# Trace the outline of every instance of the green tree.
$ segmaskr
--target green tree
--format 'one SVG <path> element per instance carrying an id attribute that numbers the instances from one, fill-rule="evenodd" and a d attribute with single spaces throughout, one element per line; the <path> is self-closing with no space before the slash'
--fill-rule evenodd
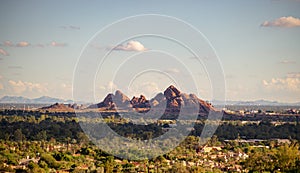
<path id="1" fill-rule="evenodd" d="M 15 141 L 18 141 L 19 142 L 24 140 L 25 138 L 25 137 L 22 132 L 21 129 L 18 129 L 14 131 L 14 137 Z"/>
<path id="2" fill-rule="evenodd" d="M 300 159 L 299 147 L 298 144 L 294 143 L 290 145 L 286 144 L 278 148 L 259 150 L 254 151 L 244 163 L 243 165 L 244 167 L 245 168 L 251 172 L 253 172 L 258 171 L 256 172 L 268 171 L 273 172 L 279 170 L 285 172 L 292 172 L 300 169 L 299 163 Z"/>
<path id="3" fill-rule="evenodd" d="M 37 164 L 32 161 L 30 161 L 28 165 L 28 169 L 30 169 L 26 172 L 33 173 L 43 173 L 46 171 L 44 169 L 40 168 L 38 164 Z"/>
<path id="4" fill-rule="evenodd" d="M 105 161 L 104 166 L 105 172 L 113 172 L 114 164 L 114 157 L 112 156 L 107 156 Z"/>
<path id="5" fill-rule="evenodd" d="M 245 168 L 251 172 L 273 171 L 275 168 L 276 164 L 275 160 L 276 160 L 275 156 L 272 150 L 257 150 L 256 152 L 255 150 L 243 164 L 244 168 Z"/>
<path id="6" fill-rule="evenodd" d="M 174 166 L 173 164 L 171 169 L 170 172 L 185 173 L 189 173 L 189 169 L 188 171 L 187 167 L 185 167 L 180 163 L 176 162 L 178 163 L 175 163 Z"/>
<path id="7" fill-rule="evenodd" d="M 59 168 L 60 165 L 59 164 L 52 155 L 43 153 L 41 156 L 40 162 L 41 161 L 45 161 L 49 167 L 50 168 L 55 168 L 55 169 Z"/>
<path id="8" fill-rule="evenodd" d="M 297 165 L 297 161 L 299 161 L 300 159 L 300 154 L 298 148 L 300 147 L 296 144 L 291 144 L 290 146 L 286 144 L 284 145 L 279 147 L 277 152 L 276 154 L 277 162 L 277 166 L 280 170 L 285 171 L 295 170 L 298 166 L 299 169 L 299 165 Z"/>
<path id="9" fill-rule="evenodd" d="M 38 164 L 39 164 L 40 167 L 45 169 L 45 171 L 48 167 L 48 165 L 44 160 L 40 160 Z"/>
<path id="10" fill-rule="evenodd" d="M 36 139 L 40 141 L 44 141 L 47 140 L 47 133 L 44 129 L 43 131 L 41 131 L 36 135 Z"/>
<path id="11" fill-rule="evenodd" d="M 78 140 L 80 145 L 87 145 L 89 141 L 89 139 L 86 135 L 85 133 L 81 132 L 80 131 L 77 135 Z"/>

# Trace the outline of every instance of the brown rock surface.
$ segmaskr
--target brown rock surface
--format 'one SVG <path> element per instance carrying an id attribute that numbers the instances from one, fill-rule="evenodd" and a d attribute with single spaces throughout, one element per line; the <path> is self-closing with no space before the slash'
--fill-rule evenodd
<path id="1" fill-rule="evenodd" d="M 168 101 L 169 100 L 179 97 L 180 97 L 180 91 L 172 85 L 168 87 L 164 92 L 164 95 Z"/>
<path id="2" fill-rule="evenodd" d="M 141 95 L 139 96 L 141 97 L 136 97 L 134 96 L 130 102 L 131 103 L 133 108 L 148 108 L 152 107 L 150 105 L 149 99 L 148 101 L 145 96 Z"/>
<path id="3" fill-rule="evenodd" d="M 145 96 L 141 95 L 138 97 L 134 97 L 130 100 L 125 94 L 118 90 L 113 94 L 108 94 L 103 101 L 97 104 L 89 106 L 89 108 L 106 108 L 106 110 L 110 110 L 116 108 L 125 110 L 131 108 L 135 108 L 136 111 L 141 112 L 138 110 L 143 110 L 143 113 L 153 109 L 155 112 L 155 109 L 165 109 L 165 114 L 178 114 L 183 106 L 186 109 L 193 109 L 191 110 L 199 109 L 199 115 L 207 115 L 210 110 L 216 111 L 210 104 L 205 101 L 200 99 L 194 94 L 189 94 L 181 93 L 175 86 L 171 85 L 162 93 L 157 94 L 155 97 L 148 101 Z"/>
<path id="4" fill-rule="evenodd" d="M 74 112 L 74 110 L 76 107 L 76 105 L 59 103 L 55 103 L 55 104 L 48 106 L 40 108 L 39 110 L 47 111 L 52 112 Z"/>

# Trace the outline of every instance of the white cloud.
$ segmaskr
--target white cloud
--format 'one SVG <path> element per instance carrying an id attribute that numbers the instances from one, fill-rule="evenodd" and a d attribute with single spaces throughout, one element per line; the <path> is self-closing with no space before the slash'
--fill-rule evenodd
<path id="1" fill-rule="evenodd" d="M 81 100 L 96 102 L 97 102 L 104 99 L 104 97 L 106 97 L 108 93 L 113 93 L 118 89 L 120 89 L 114 82 L 110 81 L 109 82 L 105 83 L 107 82 L 98 83 L 96 89 L 92 91 L 90 91 L 90 95 L 86 94 L 84 96 L 83 95 Z M 100 98 L 98 98 L 95 100 L 96 99 L 91 96 L 100 96 Z M 87 92 L 86 90 L 85 92 Z"/>
<path id="2" fill-rule="evenodd" d="M 16 82 L 11 80 L 9 82 L 10 87 L 12 87 L 14 93 L 15 92 L 16 94 L 20 94 L 24 92 L 24 90 L 25 92 L 27 88 L 26 84 L 21 81 Z"/>
<path id="3" fill-rule="evenodd" d="M 284 78 L 273 78 L 270 80 L 269 81 L 265 80 L 262 81 L 264 88 L 265 88 L 272 91 L 283 91 L 296 92 L 300 92 L 300 74 L 289 74 Z"/>
<path id="4" fill-rule="evenodd" d="M 9 54 L 8 52 L 1 48 L 0 49 L 0 54 L 6 56 L 10 55 Z"/>
<path id="5" fill-rule="evenodd" d="M 261 26 L 266 27 L 288 27 L 286 28 L 295 27 L 299 27 L 300 25 L 300 20 L 299 18 L 291 17 L 293 16 L 289 16 L 287 17 L 281 17 L 277 19 L 276 19 L 273 21 L 265 21 L 265 22 L 261 24 Z"/>
<path id="6" fill-rule="evenodd" d="M 65 43 L 60 43 L 53 41 L 52 43 L 51 41 L 51 46 L 56 47 L 64 47 L 68 45 Z"/>
<path id="7" fill-rule="evenodd" d="M 287 77 L 292 78 L 300 78 L 300 73 L 289 73 L 288 72 Z"/>
<path id="8" fill-rule="evenodd" d="M 12 47 L 27 47 L 31 46 L 36 47 L 43 48 L 47 46 L 60 47 L 64 47 L 68 45 L 66 43 L 62 43 L 54 41 L 51 42 L 46 44 L 42 43 L 32 44 L 30 42 L 26 41 L 22 41 L 15 44 L 14 44 L 10 41 L 5 41 L 1 44 L 0 44 L 1 46 Z M 1 51 L 0 54 L 2 54 Z"/>
<path id="9" fill-rule="evenodd" d="M 128 89 L 129 91 L 129 95 L 134 96 L 140 96 L 141 94 L 145 95 L 148 99 L 150 99 L 154 97 L 160 92 L 162 91 L 158 86 L 158 84 L 154 82 L 146 82 L 142 83 L 133 83 L 133 85 Z"/>
<path id="10" fill-rule="evenodd" d="M 23 94 L 25 92 L 33 92 L 44 93 L 48 92 L 48 89 L 47 89 L 45 84 L 35 83 L 29 82 L 17 81 L 9 80 L 8 82 L 10 87 L 11 87 L 14 94 Z"/>
<path id="11" fill-rule="evenodd" d="M 18 43 L 15 45 L 18 47 L 26 47 L 30 46 L 30 43 L 26 41 L 22 41 Z"/>
<path id="12" fill-rule="evenodd" d="M 149 50 L 143 46 L 145 45 L 142 45 L 140 42 L 132 40 L 130 41 L 124 45 L 119 45 L 114 48 L 114 50 L 130 51 L 144 51 Z"/>
<path id="13" fill-rule="evenodd" d="M 14 46 L 12 42 L 10 41 L 4 41 L 3 44 L 5 46 L 10 47 Z"/>
<path id="14" fill-rule="evenodd" d="M 278 63 L 282 64 L 296 64 L 296 61 L 287 60 L 283 60 Z"/>
<path id="15" fill-rule="evenodd" d="M 71 99 L 72 97 L 72 85 L 67 81 L 66 81 L 63 83 L 52 84 L 51 86 L 48 86 L 50 92 L 48 93 L 54 97 L 64 99 Z"/>
<path id="16" fill-rule="evenodd" d="M 116 90 L 117 89 L 117 85 L 111 81 L 109 82 L 108 83 L 104 85 L 100 85 L 99 87 L 101 90 L 112 91 Z"/>

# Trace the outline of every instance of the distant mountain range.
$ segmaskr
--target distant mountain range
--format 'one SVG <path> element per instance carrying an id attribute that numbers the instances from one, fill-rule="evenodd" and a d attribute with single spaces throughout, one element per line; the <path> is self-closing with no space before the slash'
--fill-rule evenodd
<path id="1" fill-rule="evenodd" d="M 300 102 L 292 103 L 285 103 L 274 101 L 263 100 L 247 101 L 226 101 L 226 103 L 223 101 L 215 100 L 211 102 L 214 104 L 212 105 L 225 105 L 242 106 L 300 106 Z"/>
<path id="2" fill-rule="evenodd" d="M 35 104 L 45 104 L 62 103 L 73 103 L 73 101 L 71 100 L 66 100 L 44 96 L 37 98 L 31 99 L 26 97 L 18 96 L 5 96 L 0 99 L 0 103 L 21 103 L 28 104 L 26 103 Z"/>
<path id="3" fill-rule="evenodd" d="M 67 100 L 55 98 L 47 96 L 43 96 L 38 98 L 31 99 L 26 97 L 18 96 L 5 96 L 1 98 L 0 99 L 0 103 L 16 103 L 45 104 L 63 103 L 68 104 L 74 102 L 71 100 Z M 228 100 L 227 102 L 226 100 L 226 105 L 241 106 L 300 106 L 300 102 L 292 103 L 285 103 L 274 101 L 263 100 L 247 101 L 236 101 Z M 138 107 L 142 106 L 143 107 L 148 107 L 146 106 L 150 104 L 149 103 L 144 96 L 139 97 L 134 97 L 133 100 L 126 99 L 132 102 L 133 107 Z M 225 105 L 225 101 L 213 100 L 212 103 L 214 105 Z M 120 91 L 116 91 L 116 95 L 120 95 L 120 94 L 124 96 Z M 105 99 L 108 99 L 114 94 L 109 94 L 107 98 Z M 86 103 L 84 102 L 80 102 L 79 104 Z M 161 94 L 157 96 L 163 96 L 161 92 Z M 107 102 L 107 100 L 104 99 L 104 102 Z M 154 103 L 155 105 L 155 100 Z"/>

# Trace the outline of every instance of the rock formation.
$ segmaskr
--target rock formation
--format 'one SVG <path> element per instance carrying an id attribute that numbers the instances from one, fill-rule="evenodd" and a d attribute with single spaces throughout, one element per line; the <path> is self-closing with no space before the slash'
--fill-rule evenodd
<path id="1" fill-rule="evenodd" d="M 89 106 L 89 108 L 100 108 L 106 110 L 125 110 L 132 111 L 134 110 L 138 112 L 147 112 L 151 109 L 156 110 L 160 109 L 164 109 L 166 114 L 173 115 L 177 114 L 178 115 L 182 107 L 188 113 L 190 108 L 191 111 L 199 110 L 199 115 L 204 115 L 202 116 L 208 115 L 209 111 L 216 111 L 210 104 L 205 101 L 200 99 L 194 94 L 189 94 L 181 93 L 175 86 L 171 85 L 162 93 L 157 94 L 155 97 L 148 101 L 145 96 L 141 95 L 138 97 L 134 96 L 131 100 L 124 94 L 118 90 L 113 94 L 108 94 L 103 101 L 97 104 Z"/>

